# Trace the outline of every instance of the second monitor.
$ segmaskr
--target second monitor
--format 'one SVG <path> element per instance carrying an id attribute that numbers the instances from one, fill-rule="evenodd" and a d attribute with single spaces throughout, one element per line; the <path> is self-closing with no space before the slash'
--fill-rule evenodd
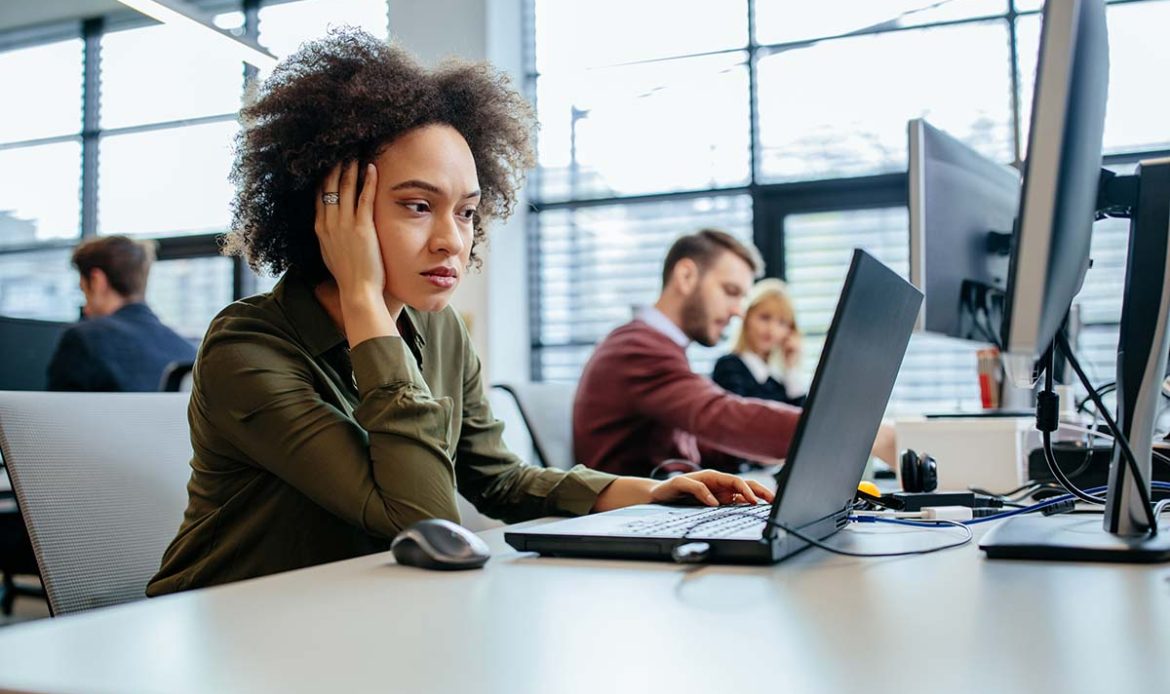
<path id="1" fill-rule="evenodd" d="M 996 163 L 920 118 L 908 122 L 909 164 L 910 279 L 926 296 L 916 329 L 940 335 L 989 343 L 998 343 L 1003 304 L 1003 294 L 1007 284 L 1012 233 L 1020 197 L 1020 175 L 1014 168 Z"/>

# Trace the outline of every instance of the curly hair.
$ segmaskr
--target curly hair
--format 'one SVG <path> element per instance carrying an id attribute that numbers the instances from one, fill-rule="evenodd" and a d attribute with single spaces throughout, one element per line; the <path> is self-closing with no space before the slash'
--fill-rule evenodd
<path id="1" fill-rule="evenodd" d="M 316 189 L 328 171 L 341 160 L 373 161 L 385 147 L 414 128 L 435 124 L 449 125 L 461 134 L 469 146 L 477 168 L 481 197 L 474 221 L 472 262 L 480 262 L 474 249 L 486 240 L 485 221 L 511 215 L 525 171 L 535 164 L 531 142 L 534 119 L 532 108 L 510 85 L 509 79 L 486 64 L 449 60 L 433 70 L 423 68 L 405 51 L 380 41 L 362 31 L 346 27 L 332 31 L 323 39 L 308 43 L 281 63 L 263 85 L 255 102 L 240 112 L 246 128 L 238 135 L 231 179 L 236 186 L 232 229 L 224 240 L 224 254 L 242 255 L 254 270 L 279 274 L 294 267 L 312 282 L 329 278 L 314 230 Z"/>

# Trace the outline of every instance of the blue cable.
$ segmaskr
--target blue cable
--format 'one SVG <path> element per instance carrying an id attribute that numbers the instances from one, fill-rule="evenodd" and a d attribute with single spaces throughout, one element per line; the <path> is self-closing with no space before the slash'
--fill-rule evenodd
<path id="1" fill-rule="evenodd" d="M 1076 498 L 1070 494 L 1065 494 L 1033 505 L 1025 508 L 1017 509 L 979 518 L 975 518 L 965 521 L 953 521 L 946 524 L 958 522 L 964 525 L 972 525 L 1039 511 L 1043 509 Z M 931 520 L 919 520 L 877 517 L 873 516 L 851 516 L 850 520 L 857 522 L 878 522 L 916 527 L 938 527 L 941 523 Z M 1164 491 L 1170 491 L 1170 483 L 1155 481 L 1151 485 L 1152 489 Z M 1097 494 L 1109 490 L 1106 486 L 1083 490 L 1089 494 Z"/>

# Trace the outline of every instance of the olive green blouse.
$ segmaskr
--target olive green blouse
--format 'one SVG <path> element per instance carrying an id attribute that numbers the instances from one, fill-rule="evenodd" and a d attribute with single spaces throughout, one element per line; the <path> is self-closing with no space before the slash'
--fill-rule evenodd
<path id="1" fill-rule="evenodd" d="M 527 466 L 505 448 L 501 438 L 503 424 L 492 416 L 484 391 L 481 366 L 462 321 L 451 307 L 432 314 L 404 309 L 398 322 L 402 337 L 378 337 L 351 349 L 304 279 L 290 271 L 272 292 L 232 303 L 212 322 L 197 358 L 189 414 L 193 452 L 188 505 L 178 534 L 165 552 L 160 569 L 146 589 L 150 596 L 229 582 L 385 550 L 398 531 L 422 518 L 458 519 L 456 489 L 484 514 L 512 522 L 553 514 L 586 514 L 613 476 L 577 466 L 569 472 Z"/>

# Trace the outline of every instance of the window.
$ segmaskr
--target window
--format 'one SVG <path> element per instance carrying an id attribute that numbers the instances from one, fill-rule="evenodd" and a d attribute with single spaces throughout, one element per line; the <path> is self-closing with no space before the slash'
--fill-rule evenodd
<path id="1" fill-rule="evenodd" d="M 767 45 L 916 26 L 1003 14 L 1006 10 L 1005 0 L 955 0 L 931 3 L 918 0 L 831 0 L 812 3 L 794 3 L 789 0 L 756 0 L 755 7 L 758 44 Z"/>
<path id="2" fill-rule="evenodd" d="M 152 274 L 147 296 L 165 322 L 191 338 L 200 336 L 213 316 L 237 295 L 270 288 L 276 280 L 238 271 L 243 261 L 220 256 L 218 238 L 229 228 L 233 189 L 228 178 L 247 72 L 243 64 L 206 49 L 202 41 L 187 30 L 118 11 L 109 17 L 45 28 L 53 37 L 31 46 L 24 34 L 0 35 L 0 74 L 0 93 L 36 95 L 32 98 L 9 99 L 0 110 L 0 314 L 56 320 L 75 320 L 83 300 L 69 259 L 72 246 L 84 236 L 121 233 L 144 238 L 184 237 L 162 245 Z M 282 57 L 305 41 L 322 36 L 331 26 L 357 25 L 382 38 L 388 36 L 387 0 L 261 0 L 258 15 L 245 14 L 245 0 L 190 0 L 221 29 L 238 36 L 252 36 Z M 86 92 L 87 80 L 100 88 Z"/>
<path id="3" fill-rule="evenodd" d="M 144 235 L 153 237 L 203 233 L 222 234 L 229 226 L 232 189 L 228 179 L 232 161 L 231 146 L 239 125 L 233 120 L 205 124 L 113 135 L 103 138 L 99 168 L 99 206 L 98 231 L 102 234 Z"/>
<path id="4" fill-rule="evenodd" d="M 83 64 L 82 42 L 78 37 L 68 40 L 0 52 L 0 94 L 9 95 L 0 111 L 0 143 L 16 142 L 81 133 L 81 105 Z M 12 98 L 11 95 L 34 95 L 36 98 Z"/>
<path id="5" fill-rule="evenodd" d="M 28 246 L 53 239 L 77 238 L 79 231 L 81 176 L 81 144 L 79 138 L 61 142 L 0 150 L 0 246 Z"/>
<path id="6" fill-rule="evenodd" d="M 0 52 L 0 94 L 35 94 L 37 98 L 9 98 L 0 109 L 0 247 L 29 247 L 51 239 L 75 238 L 80 232 L 81 147 L 82 113 L 81 101 L 83 66 L 82 42 L 79 37 Z"/>
<path id="7" fill-rule="evenodd" d="M 802 367 L 807 382 L 811 379 L 844 282 L 853 249 L 860 247 L 904 277 L 909 276 L 908 213 L 904 207 L 791 215 L 785 219 L 784 232 L 788 283 L 806 341 Z M 968 343 L 927 334 L 916 334 L 912 337 L 891 399 L 896 408 L 911 410 L 944 410 L 979 407 L 979 389 L 974 349 Z"/>
<path id="8" fill-rule="evenodd" d="M 940 4 L 896 0 L 840 0 L 798 5 L 782 0 L 748 0 L 746 8 L 739 3 L 688 3 L 685 10 L 645 3 L 533 0 L 533 49 L 527 83 L 541 123 L 530 250 L 533 377 L 575 380 L 598 338 L 630 317 L 630 304 L 656 297 L 660 261 L 672 239 L 708 224 L 748 233 L 765 254 L 770 273 L 786 276 L 808 335 L 803 367 L 810 376 L 854 246 L 864 247 L 904 274 L 908 250 L 905 202 L 906 120 L 921 116 L 998 162 L 1015 162 L 1025 146 L 1039 30 L 1039 2 L 1016 0 L 1014 16 L 1005 0 L 954 0 Z M 1170 2 L 1138 0 L 1110 6 L 1111 94 L 1104 146 L 1115 164 L 1170 147 L 1170 138 L 1157 118 L 1170 107 L 1151 82 L 1170 55 L 1158 29 L 1170 20 Z M 978 403 L 975 344 L 915 334 L 892 399 L 893 411 L 950 410 Z M 1081 294 L 1081 350 L 1101 379 L 1112 379 L 1127 228 L 1123 219 L 1098 223 L 1093 240 L 1094 267 Z M 694 201 L 735 200 L 735 219 L 705 217 L 693 207 Z M 669 14 L 678 31 L 639 31 L 637 41 L 627 36 Z M 708 356 L 691 354 L 696 371 L 707 371 Z M 1016 28 L 1015 64 L 1011 44 L 1013 20 Z M 1012 95 L 1014 70 L 1020 93 Z"/>
<path id="9" fill-rule="evenodd" d="M 538 84 L 537 101 L 541 104 L 540 165 L 541 196 L 546 199 L 600 197 L 742 185 L 749 181 L 750 155 L 748 93 L 748 73 L 743 52 L 731 53 L 601 69 L 575 75 L 543 78 Z"/>
<path id="10" fill-rule="evenodd" d="M 546 380 L 575 380 L 593 344 L 615 327 L 631 319 L 636 308 L 653 304 L 660 292 L 662 264 L 667 250 L 681 230 L 711 226 L 723 229 L 743 240 L 751 239 L 751 209 L 748 195 L 682 199 L 656 203 L 622 204 L 544 212 L 539 236 L 534 239 L 531 256 L 539 282 L 540 302 L 535 339 L 541 346 L 537 371 Z M 696 368 L 708 373 L 722 349 L 693 346 L 691 356 Z"/>
<path id="11" fill-rule="evenodd" d="M 109 129 L 217 115 L 233 114 L 239 109 L 244 85 L 244 69 L 241 62 L 219 52 L 207 50 L 204 42 L 184 26 L 155 25 L 107 33 L 101 39 L 101 128 Z M 221 16 L 234 18 L 242 28 L 243 16 L 240 12 Z"/>
<path id="12" fill-rule="evenodd" d="M 766 182 L 865 175 L 906 170 L 908 120 L 921 116 L 995 160 L 1012 161 L 1011 91 L 1007 23 L 996 21 L 847 38 L 782 50 L 759 59 L 760 179 Z"/>
<path id="13" fill-rule="evenodd" d="M 216 314 L 226 305 L 232 301 L 232 283 L 233 265 L 231 259 L 224 257 L 199 258 L 159 261 L 152 267 L 148 287 L 147 300 L 163 322 L 185 337 L 194 338 L 201 337 Z"/>
<path id="14" fill-rule="evenodd" d="M 1109 92 L 1104 137 L 1104 153 L 1137 152 L 1170 148 L 1170 131 L 1165 126 L 1165 115 L 1170 109 L 1170 95 L 1157 87 L 1151 77 L 1158 66 L 1170 63 L 1170 47 L 1153 27 L 1170 25 L 1170 2 L 1142 2 L 1111 6 L 1107 11 L 1110 51 Z M 1026 144 L 1030 119 L 1040 34 L 1040 15 L 1027 15 L 1016 21 L 1020 59 L 1020 79 L 1023 138 L 1022 147 Z"/>
<path id="15" fill-rule="evenodd" d="M 84 299 L 79 287 L 78 275 L 70 265 L 70 251 L 65 249 L 0 254 L 0 315 L 48 320 L 73 321 L 78 319 Z"/>

